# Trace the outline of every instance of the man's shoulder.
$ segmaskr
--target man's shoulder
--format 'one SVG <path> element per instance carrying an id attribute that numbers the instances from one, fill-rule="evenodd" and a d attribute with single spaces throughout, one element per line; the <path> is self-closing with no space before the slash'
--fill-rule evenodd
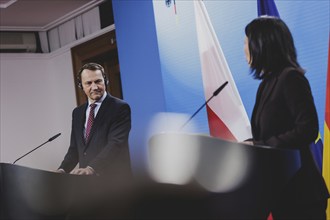
<path id="1" fill-rule="evenodd" d="M 111 103 L 113 103 L 117 105 L 128 105 L 129 107 L 129 104 L 124 100 L 113 96 L 109 94 L 108 94 L 104 101 L 105 101 L 110 104 Z"/>
<path id="2" fill-rule="evenodd" d="M 85 111 L 87 107 L 87 103 L 83 103 L 85 104 L 81 104 L 81 105 L 76 107 L 73 109 L 73 113 L 80 112 L 81 111 Z"/>

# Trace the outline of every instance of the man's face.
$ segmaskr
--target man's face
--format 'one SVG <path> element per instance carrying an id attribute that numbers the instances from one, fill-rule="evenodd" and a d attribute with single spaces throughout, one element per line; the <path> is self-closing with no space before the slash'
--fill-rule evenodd
<path id="1" fill-rule="evenodd" d="M 87 96 L 90 102 L 93 103 L 101 99 L 105 91 L 105 85 L 104 78 L 103 78 L 101 70 L 91 70 L 85 69 L 81 74 L 81 81 L 83 89 L 83 90 Z"/>

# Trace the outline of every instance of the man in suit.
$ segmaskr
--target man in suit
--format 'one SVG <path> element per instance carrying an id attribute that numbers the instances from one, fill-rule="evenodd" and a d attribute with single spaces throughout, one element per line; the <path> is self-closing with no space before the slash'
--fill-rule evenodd
<path id="1" fill-rule="evenodd" d="M 131 173 L 128 140 L 129 134 L 131 127 L 131 115 L 130 106 L 124 101 L 114 97 L 106 92 L 106 88 L 108 81 L 104 69 L 101 65 L 94 63 L 86 63 L 80 70 L 77 75 L 78 85 L 84 92 L 89 100 L 86 103 L 74 109 L 72 115 L 72 125 L 70 145 L 63 161 L 57 171 L 63 173 L 69 173 L 79 175 L 103 175 L 107 174 L 126 175 Z M 79 168 L 74 167 L 79 163 Z"/>

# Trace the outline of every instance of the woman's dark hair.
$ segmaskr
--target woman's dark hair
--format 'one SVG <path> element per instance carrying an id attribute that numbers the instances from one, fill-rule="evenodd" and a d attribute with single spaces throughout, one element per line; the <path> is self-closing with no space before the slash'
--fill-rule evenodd
<path id="1" fill-rule="evenodd" d="M 250 62 L 251 72 L 256 79 L 262 79 L 266 75 L 279 72 L 286 67 L 295 67 L 301 69 L 301 68 L 297 60 L 296 50 L 294 44 L 293 38 L 288 27 L 280 18 L 268 16 L 264 16 L 255 19 L 248 24 L 245 29 L 245 33 L 248 39 L 249 50 L 251 63 Z"/>

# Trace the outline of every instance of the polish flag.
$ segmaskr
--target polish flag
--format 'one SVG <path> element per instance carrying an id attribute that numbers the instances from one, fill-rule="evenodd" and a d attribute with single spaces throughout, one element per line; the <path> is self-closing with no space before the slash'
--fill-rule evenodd
<path id="1" fill-rule="evenodd" d="M 228 85 L 222 90 L 220 94 L 212 99 L 206 106 L 210 131 L 210 135 L 216 137 L 227 140 L 240 142 L 252 137 L 250 122 L 242 102 L 233 78 L 216 35 L 204 4 L 202 1 L 194 1 L 197 34 L 198 38 L 199 51 L 201 63 L 204 92 L 206 100 L 211 97 L 214 91 L 225 82 L 228 81 Z"/>

